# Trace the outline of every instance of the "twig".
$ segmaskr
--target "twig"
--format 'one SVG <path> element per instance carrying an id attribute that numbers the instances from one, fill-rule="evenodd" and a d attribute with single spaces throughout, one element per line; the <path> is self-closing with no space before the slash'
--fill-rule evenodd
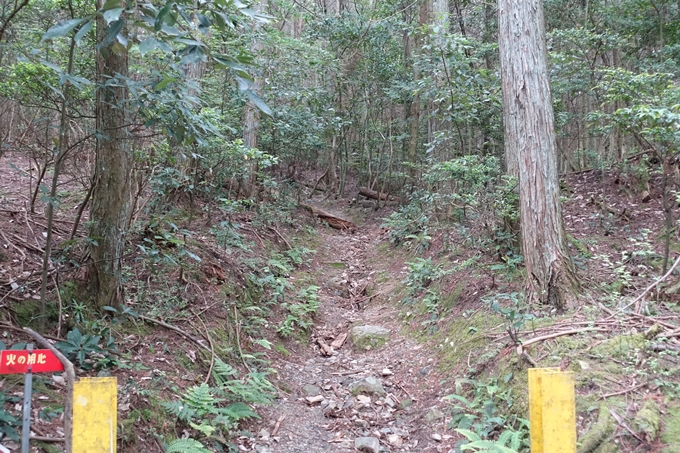
<path id="1" fill-rule="evenodd" d="M 612 407 L 610 411 L 611 414 L 617 422 L 618 424 L 624 428 L 637 439 L 642 442 L 644 442 L 644 440 L 631 429 L 627 424 L 618 414 Z"/>
<path id="2" fill-rule="evenodd" d="M 202 310 L 197 313 L 196 312 L 196 316 L 199 316 L 205 312 L 221 302 L 223 301 L 219 300 L 212 304 L 203 308 Z M 204 297 L 205 299 L 205 296 Z"/>
<path id="3" fill-rule="evenodd" d="M 277 419 L 271 434 L 271 437 L 275 437 L 278 432 L 281 426 L 282 421 L 287 417 L 285 415 L 281 415 Z"/>
<path id="4" fill-rule="evenodd" d="M 355 303 L 358 305 L 364 302 L 369 301 L 374 298 L 378 296 L 383 294 L 383 292 L 377 292 L 377 293 L 367 296 L 354 302 Z"/>
<path id="5" fill-rule="evenodd" d="M 247 231 L 253 234 L 258 239 L 262 246 L 263 247 L 265 247 L 265 244 L 263 240 L 258 233 L 254 230 L 253 229 L 242 226 L 241 225 L 240 229 Z"/>
<path id="6" fill-rule="evenodd" d="M 363 372 L 363 370 L 350 370 L 352 371 L 336 372 L 331 373 L 332 375 L 337 376 L 346 376 L 351 375 L 358 374 Z"/>
<path id="7" fill-rule="evenodd" d="M 209 331 L 205 323 L 200 316 L 195 315 L 199 320 L 203 326 L 205 330 L 208 341 L 210 346 L 211 358 L 210 366 L 206 378 L 204 382 L 206 384 L 208 383 L 212 372 L 215 360 L 215 356 L 214 347 Z M 194 313 L 192 309 L 192 314 Z"/>
<path id="8" fill-rule="evenodd" d="M 24 327 L 23 330 L 33 337 L 36 341 L 51 351 L 60 361 L 64 366 L 66 378 L 67 390 L 67 394 L 64 406 L 64 418 L 65 452 L 72 452 L 72 442 L 73 392 L 73 388 L 75 380 L 75 372 L 73 364 L 57 349 L 42 336 L 28 327 Z"/>
<path id="9" fill-rule="evenodd" d="M 32 440 L 42 442 L 50 442 L 59 443 L 64 442 L 67 440 L 64 438 L 56 438 L 41 436 L 30 436 L 30 440 Z"/>
<path id="10" fill-rule="evenodd" d="M 532 344 L 550 339 L 556 338 L 562 336 L 575 334 L 584 332 L 593 331 L 606 331 L 609 329 L 592 327 L 577 329 L 559 332 L 539 337 L 536 337 L 523 342 L 522 341 L 522 346 L 528 346 Z"/>
<path id="11" fill-rule="evenodd" d="M 285 238 L 276 228 L 269 226 L 268 228 L 274 232 L 280 237 L 287 247 L 288 249 L 292 249 L 293 248 L 290 244 Z"/>
<path id="12" fill-rule="evenodd" d="M 0 233 L 0 234 L 4 239 L 8 245 L 9 245 L 19 252 L 22 256 L 25 261 L 26 257 L 25 253 L 10 241 L 8 239 L 1 230 Z"/>
<path id="13" fill-rule="evenodd" d="M 237 346 L 239 350 L 239 354 L 242 361 L 244 365 L 249 372 L 251 372 L 251 370 L 244 358 L 240 342 L 240 324 L 238 320 L 237 309 L 235 305 L 234 306 L 235 322 L 236 330 L 236 334 Z"/>
<path id="14" fill-rule="evenodd" d="M 62 319 L 63 305 L 62 300 L 60 294 L 60 290 L 56 280 L 52 275 L 52 280 L 55 286 L 56 294 L 57 292 L 58 306 L 59 309 L 58 316 L 57 337 L 60 337 L 62 325 Z"/>
<path id="15" fill-rule="evenodd" d="M 40 244 L 38 242 L 34 231 L 30 224 L 28 216 L 28 209 L 24 209 L 24 215 L 26 224 L 31 233 L 31 235 L 36 243 L 36 244 L 39 248 Z"/>
<path id="16" fill-rule="evenodd" d="M 396 386 L 407 394 L 410 399 L 414 401 L 417 400 L 403 387 L 404 386 L 400 384 L 402 383 L 395 383 Z"/>
<path id="17" fill-rule="evenodd" d="M 583 332 L 594 331 L 606 331 L 609 329 L 590 327 L 588 328 L 574 329 L 572 330 L 559 332 L 539 337 L 536 337 L 523 342 L 517 346 L 517 352 L 518 356 L 523 356 L 524 348 L 532 344 L 566 335 L 570 335 Z"/>
<path id="18" fill-rule="evenodd" d="M 599 399 L 604 399 L 609 397 L 616 396 L 628 393 L 636 390 L 646 386 L 649 384 L 645 382 L 645 383 L 640 384 L 631 388 L 616 392 L 609 393 L 601 396 L 600 397 Z"/>
<path id="19" fill-rule="evenodd" d="M 615 311 L 614 314 L 610 315 L 607 319 L 614 317 L 615 314 L 620 313 L 635 304 L 643 298 L 647 293 L 653 289 L 662 282 L 670 275 L 671 275 L 674 270 L 680 263 L 680 257 L 678 257 L 671 268 L 658 280 L 649 286 L 637 297 L 631 302 L 625 306 Z"/>
<path id="20" fill-rule="evenodd" d="M 176 332 L 195 343 L 205 350 L 211 352 L 209 347 L 205 346 L 202 342 L 202 340 L 194 336 L 179 328 L 172 325 L 166 323 L 157 319 L 151 318 L 141 315 L 137 316 L 143 320 L 149 322 L 162 326 L 168 329 Z"/>
<path id="21" fill-rule="evenodd" d="M 11 236 L 26 248 L 42 255 L 44 254 L 44 250 L 38 247 L 34 246 L 27 242 L 22 238 L 17 235 L 12 233 Z M 4 233 L 3 236 L 4 238 Z"/>
<path id="22" fill-rule="evenodd" d="M 538 368 L 538 365 L 536 361 L 525 351 L 524 352 L 523 350 L 522 357 L 530 363 L 534 368 Z"/>

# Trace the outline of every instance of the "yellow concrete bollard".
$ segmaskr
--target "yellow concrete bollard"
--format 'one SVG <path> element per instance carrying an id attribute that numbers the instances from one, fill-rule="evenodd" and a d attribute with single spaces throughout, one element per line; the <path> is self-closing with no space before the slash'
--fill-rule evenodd
<path id="1" fill-rule="evenodd" d="M 529 408 L 531 453 L 576 453 L 575 394 L 573 372 L 561 372 L 558 368 L 534 368 L 529 370 Z"/>
<path id="2" fill-rule="evenodd" d="M 116 378 L 108 377 L 106 378 L 83 378 L 74 383 L 73 396 L 73 453 L 116 453 L 117 421 L 117 383 Z"/>

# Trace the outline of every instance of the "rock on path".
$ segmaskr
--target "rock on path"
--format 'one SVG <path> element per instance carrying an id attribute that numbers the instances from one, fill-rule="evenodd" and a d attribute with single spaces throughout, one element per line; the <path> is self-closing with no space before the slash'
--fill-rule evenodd
<path id="1" fill-rule="evenodd" d="M 340 282 L 348 291 L 337 291 L 337 285 L 328 285 L 320 292 L 321 306 L 316 318 L 314 335 L 327 344 L 344 333 L 349 333 L 350 341 L 328 354 L 328 350 L 321 350 L 311 341 L 286 359 L 273 363 L 278 373 L 278 388 L 285 390 L 272 408 L 264 408 L 264 420 L 245 450 L 263 453 L 307 453 L 326 452 L 335 453 L 357 451 L 376 453 L 403 452 L 447 452 L 454 447 L 450 436 L 443 436 L 446 420 L 441 411 L 445 409 L 438 393 L 417 399 L 413 393 L 428 382 L 420 370 L 427 364 L 418 344 L 399 336 L 397 328 L 381 324 L 395 321 L 394 317 L 383 309 L 359 311 L 352 299 L 354 293 L 372 284 L 373 270 L 368 270 L 367 254 L 379 241 L 379 228 L 362 236 L 323 231 L 322 247 L 315 258 L 321 263 L 345 262 L 345 269 L 323 268 L 319 279 L 323 288 L 323 281 Z M 274 435 L 276 420 L 281 421 Z M 431 412 L 435 410 L 436 418 L 432 420 Z"/>

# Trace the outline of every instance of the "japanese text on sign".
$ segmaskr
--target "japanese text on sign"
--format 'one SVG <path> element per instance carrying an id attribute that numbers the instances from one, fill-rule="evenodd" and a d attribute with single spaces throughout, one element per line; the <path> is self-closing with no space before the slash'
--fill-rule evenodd
<path id="1" fill-rule="evenodd" d="M 36 373 L 45 372 L 64 371 L 63 365 L 55 355 L 49 350 L 34 350 L 30 352 L 27 350 L 4 350 L 0 352 L 0 374 L 26 373 L 29 372 Z"/>

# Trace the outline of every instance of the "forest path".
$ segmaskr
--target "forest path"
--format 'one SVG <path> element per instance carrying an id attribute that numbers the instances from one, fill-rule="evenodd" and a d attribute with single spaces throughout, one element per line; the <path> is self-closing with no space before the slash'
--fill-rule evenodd
<path id="1" fill-rule="evenodd" d="M 381 242 L 381 228 L 375 223 L 360 226 L 354 234 L 319 227 L 320 243 L 310 270 L 320 289 L 320 305 L 311 337 L 285 360 L 274 360 L 273 367 L 277 370 L 280 395 L 274 406 L 266 410 L 253 447 L 258 453 L 333 452 L 357 451 L 357 447 L 368 452 L 452 452 L 454 439 L 445 433 L 444 405 L 441 401 L 443 376 L 438 373 L 435 356 L 413 338 L 403 335 L 397 298 L 390 296 L 403 278 L 403 263 L 381 258 L 377 247 Z M 389 339 L 384 345 L 366 350 L 357 350 L 348 337 L 342 346 L 326 355 L 318 340 L 329 346 L 335 340 L 340 341 L 354 326 L 377 326 L 390 330 Z M 368 387 L 359 393 L 355 388 Z"/>

